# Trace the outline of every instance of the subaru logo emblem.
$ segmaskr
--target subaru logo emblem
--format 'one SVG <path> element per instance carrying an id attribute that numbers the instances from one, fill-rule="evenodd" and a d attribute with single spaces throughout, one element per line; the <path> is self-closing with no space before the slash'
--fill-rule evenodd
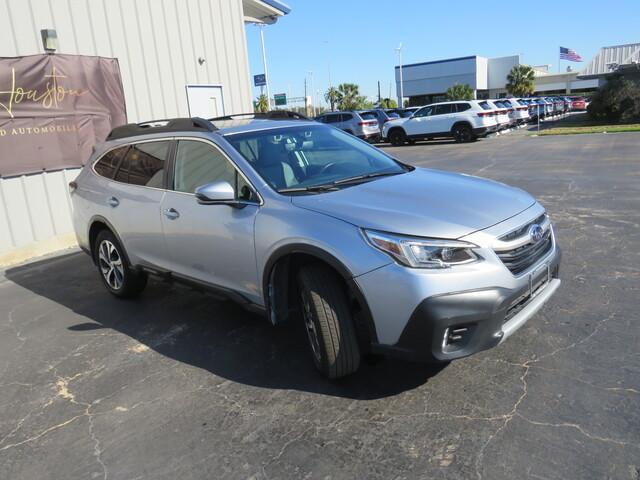
<path id="1" fill-rule="evenodd" d="M 543 231 L 542 227 L 538 224 L 533 224 L 529 229 L 529 235 L 533 242 L 539 242 L 543 237 Z"/>

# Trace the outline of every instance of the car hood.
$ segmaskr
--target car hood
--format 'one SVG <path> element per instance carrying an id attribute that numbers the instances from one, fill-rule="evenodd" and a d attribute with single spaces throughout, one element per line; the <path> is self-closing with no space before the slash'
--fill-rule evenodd
<path id="1" fill-rule="evenodd" d="M 384 177 L 337 191 L 291 197 L 294 205 L 338 218 L 360 227 L 416 236 L 454 239 L 490 227 L 519 213 L 533 205 L 536 201 L 524 191 L 496 182 L 476 177 L 433 170 L 417 168 L 411 172 L 389 177 Z"/>

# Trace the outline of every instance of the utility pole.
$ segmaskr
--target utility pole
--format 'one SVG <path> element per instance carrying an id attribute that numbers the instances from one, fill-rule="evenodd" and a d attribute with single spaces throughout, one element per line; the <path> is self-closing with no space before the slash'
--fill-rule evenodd
<path id="1" fill-rule="evenodd" d="M 267 69 L 267 65 L 265 45 L 264 38 L 264 30 L 265 24 L 257 24 L 260 28 L 261 46 L 262 50 L 263 64 L 265 77 L 266 87 L 266 92 L 268 103 L 268 110 L 271 110 L 270 96 L 269 81 L 269 75 Z"/>
<path id="2" fill-rule="evenodd" d="M 382 103 L 381 102 L 380 84 L 380 83 L 379 79 L 377 83 L 378 87 L 378 104 Z"/>
<path id="3" fill-rule="evenodd" d="M 402 59 L 402 43 L 400 43 L 399 47 L 395 49 L 398 53 L 399 61 L 399 73 L 400 91 L 400 95 L 398 103 L 398 108 L 402 108 L 404 107 L 403 100 L 404 97 L 403 92 L 403 82 Z"/>
<path id="4" fill-rule="evenodd" d="M 305 111 L 305 115 L 308 115 L 308 111 L 307 96 L 307 78 L 305 75 L 304 82 L 304 97 Z"/>

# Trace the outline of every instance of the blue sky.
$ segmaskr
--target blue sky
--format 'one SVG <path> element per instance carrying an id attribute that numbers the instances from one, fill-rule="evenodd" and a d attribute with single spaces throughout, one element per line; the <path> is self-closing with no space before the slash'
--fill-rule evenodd
<path id="1" fill-rule="evenodd" d="M 551 64 L 557 69 L 559 45 L 572 48 L 585 59 L 584 63 L 570 63 L 576 69 L 587 63 L 601 46 L 640 42 L 640 0 L 610 1 L 605 2 L 590 0 L 541 1 L 514 4 L 500 1 L 370 0 L 284 0 L 293 10 L 274 25 L 265 27 L 265 37 L 271 94 L 284 92 L 292 96 L 303 96 L 305 75 L 310 80 L 312 70 L 315 89 L 324 94 L 329 85 L 329 69 L 332 85 L 350 81 L 359 84 L 362 93 L 369 97 L 377 97 L 377 80 L 381 82 L 382 97 L 388 96 L 397 60 L 396 46 L 403 42 L 403 64 L 478 54 L 487 57 L 521 54 L 521 61 L 532 65 Z M 258 26 L 246 25 L 251 75 L 263 73 Z M 260 92 L 255 87 L 254 96 Z"/>

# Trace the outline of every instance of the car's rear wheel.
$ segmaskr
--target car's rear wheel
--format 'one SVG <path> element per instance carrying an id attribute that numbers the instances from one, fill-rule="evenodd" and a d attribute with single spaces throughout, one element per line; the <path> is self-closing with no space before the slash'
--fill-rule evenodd
<path id="1" fill-rule="evenodd" d="M 400 146 L 404 144 L 406 140 L 406 135 L 402 129 L 396 128 L 398 129 L 394 129 L 389 132 L 388 137 L 391 144 L 395 146 Z"/>
<path id="2" fill-rule="evenodd" d="M 465 124 L 461 124 L 453 126 L 452 133 L 454 138 L 456 142 L 463 143 L 469 142 L 474 140 L 475 138 L 470 126 Z"/>
<path id="3" fill-rule="evenodd" d="M 324 376 L 330 379 L 336 379 L 350 374 L 356 371 L 359 367 L 361 357 L 349 303 L 340 278 L 330 268 L 320 264 L 310 264 L 302 267 L 298 273 L 300 307 L 311 352 L 316 366 Z"/>
<path id="4" fill-rule="evenodd" d="M 147 282 L 147 275 L 143 272 L 138 272 L 132 269 L 129 263 L 122 247 L 113 233 L 108 230 L 102 230 L 97 237 L 94 246 L 94 257 L 101 278 L 105 286 L 113 295 L 123 298 L 131 298 L 140 294 L 146 286 Z"/>

